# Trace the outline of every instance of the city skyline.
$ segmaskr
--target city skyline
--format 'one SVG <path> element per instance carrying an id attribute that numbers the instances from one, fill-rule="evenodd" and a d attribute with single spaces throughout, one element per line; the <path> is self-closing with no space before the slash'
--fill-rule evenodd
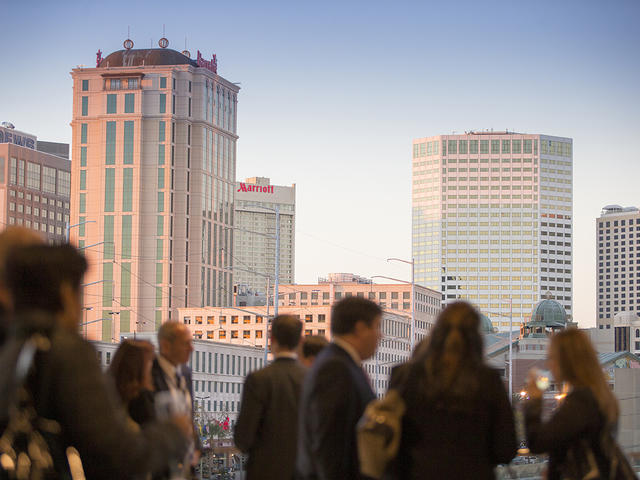
<path id="1" fill-rule="evenodd" d="M 1 121 L 11 121 L 19 129 L 52 141 L 71 142 L 71 69 L 81 62 L 92 67 L 98 48 L 106 55 L 121 48 L 129 24 L 136 48 L 147 48 L 161 37 L 164 22 L 171 48 L 192 50 L 200 49 L 207 58 L 216 53 L 221 76 L 241 84 L 237 178 L 260 174 L 271 178 L 275 184 L 297 184 L 296 281 L 309 282 L 330 271 L 350 271 L 367 276 L 383 274 L 408 279 L 409 269 L 386 263 L 386 257 L 411 255 L 410 139 L 456 131 L 489 129 L 548 134 L 558 133 L 574 139 L 574 318 L 583 326 L 595 325 L 595 257 L 594 220 L 606 204 L 637 205 L 633 180 L 640 173 L 633 138 L 640 124 L 637 114 L 640 61 L 634 51 L 640 36 L 635 24 L 640 14 L 638 2 L 622 1 L 612 6 L 593 2 L 537 2 L 528 8 L 504 2 L 447 4 L 424 6 L 402 3 L 390 8 L 383 4 L 359 3 L 312 6 L 246 4 L 215 9 L 203 2 L 190 4 L 190 11 L 170 18 L 165 14 L 172 4 L 159 2 L 152 9 L 115 2 L 106 10 L 86 4 L 81 12 L 75 5 L 7 5 L 7 17 L 20 20 L 7 24 L 7 38 L 20 47 L 20 55 L 8 55 L 0 69 Z M 61 45 L 43 53 L 42 39 L 48 36 Z M 99 16 L 104 27 L 96 28 L 93 20 Z M 47 81 L 42 83 L 41 69 L 47 70 Z"/>

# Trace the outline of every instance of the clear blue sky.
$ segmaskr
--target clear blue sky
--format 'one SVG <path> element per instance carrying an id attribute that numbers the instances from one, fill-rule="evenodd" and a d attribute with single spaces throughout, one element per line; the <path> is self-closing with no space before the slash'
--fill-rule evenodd
<path id="1" fill-rule="evenodd" d="M 612 203 L 640 206 L 637 187 L 640 170 L 640 0 L 607 1 L 333 2 L 135 2 L 114 0 L 109 2 L 2 2 L 3 46 L 0 56 L 0 118 L 45 140 L 70 142 L 71 92 L 70 70 L 78 64 L 93 66 L 98 47 L 106 54 L 120 49 L 129 25 L 137 49 L 157 44 L 164 23 L 171 48 L 188 50 L 218 55 L 219 74 L 234 82 L 242 82 L 239 104 L 238 178 L 257 175 L 268 176 L 278 184 L 298 184 L 297 281 L 313 281 L 331 271 L 409 277 L 408 267 L 387 265 L 386 256 L 410 257 L 410 147 L 412 138 L 475 129 L 491 128 L 572 137 L 574 141 L 574 300 L 576 317 L 584 326 L 595 322 L 595 220 L 602 206 Z"/>

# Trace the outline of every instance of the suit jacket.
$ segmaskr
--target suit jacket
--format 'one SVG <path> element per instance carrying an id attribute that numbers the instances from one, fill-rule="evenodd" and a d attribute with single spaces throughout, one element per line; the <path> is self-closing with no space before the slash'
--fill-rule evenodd
<path id="1" fill-rule="evenodd" d="M 295 359 L 282 357 L 276 359 L 268 366 L 247 376 L 244 386 L 241 407 L 235 428 L 234 436 L 235 444 L 240 450 L 249 454 L 247 466 L 247 479 L 280 480 L 291 480 L 294 474 L 297 442 L 298 408 L 301 391 L 306 369 Z"/>
<path id="2" fill-rule="evenodd" d="M 333 343 L 322 351 L 305 379 L 299 413 L 299 430 L 297 472 L 300 479 L 309 480 L 348 480 L 360 478 L 356 438 L 356 425 L 364 412 L 366 405 L 375 398 L 368 378 L 362 369 L 344 349 Z"/>

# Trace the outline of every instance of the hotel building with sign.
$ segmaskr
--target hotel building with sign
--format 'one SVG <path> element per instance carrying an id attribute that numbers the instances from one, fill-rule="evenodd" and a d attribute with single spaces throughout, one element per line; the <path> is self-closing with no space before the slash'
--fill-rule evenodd
<path id="1" fill-rule="evenodd" d="M 572 311 L 572 180 L 573 165 L 572 139 L 545 135 L 507 132 L 470 132 L 463 135 L 443 135 L 413 140 L 412 179 L 412 247 L 415 260 L 415 276 L 418 283 L 441 291 L 444 305 L 461 298 L 469 300 L 493 320 L 499 330 L 508 329 L 511 308 L 514 326 L 526 322 L 535 304 L 548 293 L 563 306 L 570 316 Z"/>
<path id="2" fill-rule="evenodd" d="M 38 150 L 42 143 L 44 148 L 48 146 L 64 152 L 66 145 L 51 142 L 38 142 L 36 136 L 15 130 L 11 124 L 5 123 L 0 128 L 0 226 L 19 225 L 41 233 L 51 243 L 61 243 L 65 241 L 66 227 L 70 219 L 70 181 L 71 162 L 66 158 Z"/>
<path id="3" fill-rule="evenodd" d="M 132 40 L 125 41 L 125 49 L 114 52 L 104 58 L 98 51 L 96 68 L 73 68 L 73 121 L 71 220 L 71 239 L 86 251 L 91 268 L 85 278 L 87 283 L 85 321 L 89 338 L 100 340 L 119 338 L 121 333 L 155 330 L 162 322 L 176 317 L 177 308 L 230 305 L 232 301 L 232 273 L 234 196 L 236 161 L 238 86 L 217 75 L 217 59 L 204 60 L 199 51 L 195 61 L 187 51 L 182 53 L 166 48 L 169 42 L 162 38 L 158 49 L 134 49 Z"/>
<path id="4" fill-rule="evenodd" d="M 269 178 L 261 177 L 252 177 L 236 184 L 235 193 L 234 271 L 234 285 L 248 285 L 255 292 L 266 294 L 269 283 L 273 290 L 275 270 L 275 236 L 276 232 L 275 207 L 279 207 L 280 221 L 280 269 L 279 280 L 281 284 L 290 284 L 295 282 L 295 211 L 296 185 L 286 186 L 272 185 Z"/>

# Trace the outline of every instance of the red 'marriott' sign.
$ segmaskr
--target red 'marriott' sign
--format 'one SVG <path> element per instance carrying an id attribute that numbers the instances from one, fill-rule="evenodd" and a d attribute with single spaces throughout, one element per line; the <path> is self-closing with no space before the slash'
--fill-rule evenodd
<path id="1" fill-rule="evenodd" d="M 274 187 L 270 185 L 271 186 L 262 186 L 250 184 L 240 183 L 237 192 L 252 192 L 267 193 L 274 194 Z"/>
<path id="2" fill-rule="evenodd" d="M 198 49 L 197 53 L 197 57 L 196 62 L 199 67 L 206 68 L 212 72 L 217 74 L 217 58 L 215 54 L 212 57 L 212 61 L 205 60 L 202 56 L 201 52 Z"/>

